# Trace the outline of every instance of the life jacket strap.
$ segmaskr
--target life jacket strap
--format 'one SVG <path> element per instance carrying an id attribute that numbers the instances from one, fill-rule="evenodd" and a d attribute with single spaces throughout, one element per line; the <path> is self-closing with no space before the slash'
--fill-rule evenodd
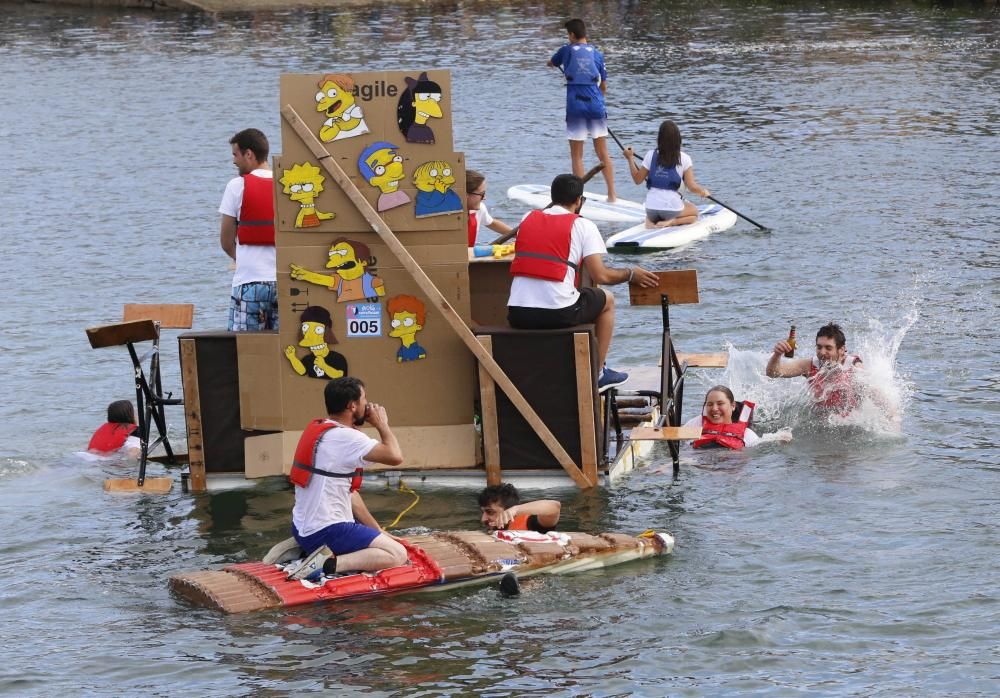
<path id="1" fill-rule="evenodd" d="M 566 265 L 574 270 L 574 272 L 578 271 L 578 265 L 570 261 L 554 255 L 550 255 L 543 253 L 539 253 L 523 251 L 515 251 L 515 258 L 520 257 L 527 257 L 541 259 L 560 263 Z"/>

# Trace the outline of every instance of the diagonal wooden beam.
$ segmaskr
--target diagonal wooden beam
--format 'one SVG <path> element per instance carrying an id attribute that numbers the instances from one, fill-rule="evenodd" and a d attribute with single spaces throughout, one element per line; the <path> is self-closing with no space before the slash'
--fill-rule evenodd
<path id="1" fill-rule="evenodd" d="M 282 115 L 321 165 L 348 196 L 372 228 L 410 274 L 424 293 L 498 386 L 532 428 L 546 447 L 576 484 L 583 489 L 591 488 L 598 483 L 589 479 L 572 459 L 492 356 L 480 343 L 467 325 L 393 232 L 297 113 L 291 105 L 287 104 L 281 108 Z"/>

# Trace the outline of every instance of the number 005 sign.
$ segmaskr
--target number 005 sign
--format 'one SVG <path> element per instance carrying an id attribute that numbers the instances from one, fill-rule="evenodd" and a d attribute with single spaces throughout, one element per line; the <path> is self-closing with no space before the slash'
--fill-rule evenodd
<path id="1" fill-rule="evenodd" d="M 381 303 L 361 303 L 359 304 L 347 304 L 346 309 L 347 338 L 368 337 L 380 337 L 382 333 L 382 326 Z"/>

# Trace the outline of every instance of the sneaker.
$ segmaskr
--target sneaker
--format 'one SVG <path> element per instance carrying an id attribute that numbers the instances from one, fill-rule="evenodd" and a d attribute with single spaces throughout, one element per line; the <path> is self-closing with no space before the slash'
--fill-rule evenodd
<path id="1" fill-rule="evenodd" d="M 324 575 L 324 563 L 334 555 L 330 548 L 324 545 L 305 558 L 303 562 L 288 575 L 287 579 L 291 581 L 304 579 L 308 581 L 317 581 Z"/>
<path id="2" fill-rule="evenodd" d="M 598 391 L 602 392 L 610 388 L 619 386 L 627 382 L 629 376 L 626 372 L 615 371 L 604 366 L 598 378 Z"/>

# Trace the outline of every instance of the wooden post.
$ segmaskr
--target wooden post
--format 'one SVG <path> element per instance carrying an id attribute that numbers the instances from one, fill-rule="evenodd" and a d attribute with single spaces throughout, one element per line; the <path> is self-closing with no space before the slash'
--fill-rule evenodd
<path id="1" fill-rule="evenodd" d="M 496 388 L 495 383 L 481 363 L 478 367 L 480 386 L 481 419 L 484 447 L 484 458 L 488 485 L 499 485 L 502 481 L 502 477 L 499 446 L 498 415 L 496 401 Z M 479 336 L 478 340 L 486 350 L 492 355 L 492 338 L 488 336 Z"/>
<path id="2" fill-rule="evenodd" d="M 195 339 L 180 339 L 180 358 L 185 411 L 190 477 L 190 487 L 193 492 L 204 492 L 207 488 L 202 429 L 196 348 Z"/>
<path id="3" fill-rule="evenodd" d="M 372 228 L 410 274 L 427 297 L 438 309 L 448 323 L 494 381 L 501 389 L 539 437 L 542 442 L 578 486 L 585 489 L 596 486 L 596 478 L 593 482 L 583 473 L 498 364 L 479 342 L 466 324 L 396 236 L 309 128 L 291 105 L 284 105 L 281 110 L 282 115 L 315 157 L 351 200 Z"/>
<path id="4" fill-rule="evenodd" d="M 594 392 L 589 333 L 574 333 L 575 374 L 577 391 L 578 413 L 581 441 L 581 466 L 586 477 L 596 483 L 598 479 L 597 463 L 598 459 L 594 410 Z"/>

